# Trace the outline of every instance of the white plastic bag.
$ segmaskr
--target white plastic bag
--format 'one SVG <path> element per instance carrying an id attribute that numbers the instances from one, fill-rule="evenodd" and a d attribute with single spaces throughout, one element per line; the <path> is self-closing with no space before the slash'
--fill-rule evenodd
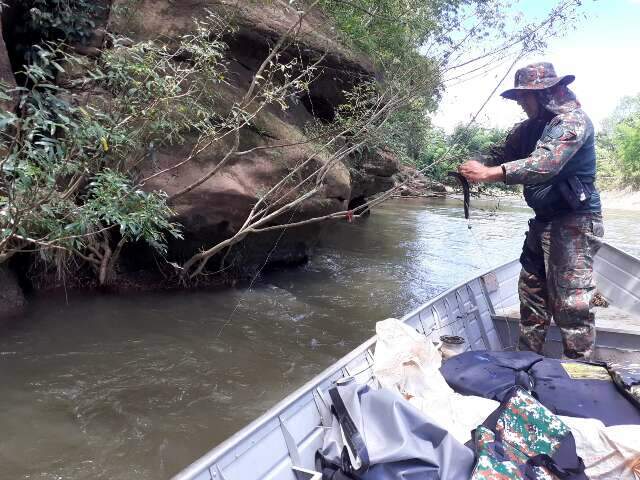
<path id="1" fill-rule="evenodd" d="M 374 374 L 383 387 L 399 391 L 417 408 L 436 420 L 460 442 L 464 443 L 471 439 L 471 431 L 479 425 L 499 406 L 499 402 L 474 396 L 462 396 L 449 387 L 439 370 L 441 363 L 441 355 L 432 342 L 409 326 L 396 319 L 388 319 L 377 323 L 376 327 L 377 337 L 374 359 Z"/>
<path id="2" fill-rule="evenodd" d="M 592 480 L 640 480 L 640 425 L 622 425 L 606 427 L 600 420 L 560 416 L 560 418 L 570 427 L 576 442 L 577 453 L 584 460 L 587 476 Z"/>

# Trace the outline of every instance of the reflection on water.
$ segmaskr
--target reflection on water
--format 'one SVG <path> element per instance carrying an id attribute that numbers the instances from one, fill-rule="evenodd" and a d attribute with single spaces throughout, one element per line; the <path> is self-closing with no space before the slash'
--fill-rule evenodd
<path id="1" fill-rule="evenodd" d="M 474 202 L 470 231 L 459 202 L 454 200 L 405 200 L 386 203 L 362 223 L 337 223 L 321 239 L 311 263 L 302 268 L 269 274 L 251 290 L 114 296 L 73 295 L 68 299 L 50 298 L 34 301 L 26 318 L 0 331 L 0 375 L 4 384 L 0 401 L 0 478 L 61 479 L 156 479 L 168 477 L 233 433 L 371 335 L 376 321 L 391 316 L 400 316 L 449 286 L 519 255 L 529 211 L 517 205 L 502 205 L 497 211 L 491 203 Z M 635 238 L 640 228 L 630 213 L 606 212 L 607 238 L 638 255 Z M 216 333 L 226 324 L 219 338 Z"/>

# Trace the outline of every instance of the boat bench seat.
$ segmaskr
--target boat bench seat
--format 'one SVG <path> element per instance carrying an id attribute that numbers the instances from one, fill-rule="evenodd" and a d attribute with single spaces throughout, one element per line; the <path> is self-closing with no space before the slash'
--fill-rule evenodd
<path id="1" fill-rule="evenodd" d="M 640 318 L 611 305 L 607 307 L 595 307 L 596 323 L 597 328 L 612 329 L 640 332 Z M 519 305 L 503 309 L 499 309 L 493 317 L 495 319 L 507 319 L 511 321 L 520 321 L 520 316 Z"/>
<path id="2" fill-rule="evenodd" d="M 626 361 L 632 359 L 638 347 L 638 336 L 640 332 L 640 318 L 613 306 L 609 305 L 608 307 L 595 307 L 597 335 L 596 340 L 596 359 L 604 361 Z M 515 350 L 519 333 L 518 325 L 520 320 L 519 306 L 515 305 L 507 308 L 498 307 L 492 316 L 505 350 Z M 552 321 L 552 324 L 545 348 L 545 355 L 551 357 L 558 358 L 562 355 L 561 337 L 558 327 Z"/>

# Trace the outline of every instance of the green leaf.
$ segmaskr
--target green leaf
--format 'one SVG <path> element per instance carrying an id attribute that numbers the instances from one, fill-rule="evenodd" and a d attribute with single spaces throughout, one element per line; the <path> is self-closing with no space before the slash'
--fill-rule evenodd
<path id="1" fill-rule="evenodd" d="M 61 73 L 64 73 L 65 71 L 63 67 L 56 62 L 54 61 L 52 61 L 50 62 L 53 67 Z"/>

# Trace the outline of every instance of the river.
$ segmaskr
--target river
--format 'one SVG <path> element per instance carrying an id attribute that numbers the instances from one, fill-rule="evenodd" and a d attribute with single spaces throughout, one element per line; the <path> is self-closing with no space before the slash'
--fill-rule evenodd
<path id="1" fill-rule="evenodd" d="M 530 211 L 512 201 L 473 202 L 471 230 L 462 216 L 461 203 L 456 199 L 438 200 L 390 200 L 363 222 L 335 224 L 319 238 L 314 257 L 305 267 L 267 274 L 251 288 L 211 292 L 144 294 L 116 296 L 73 293 L 33 300 L 24 318 L 0 328 L 0 375 L 3 383 L 0 398 L 0 478 L 51 480 L 72 479 L 155 480 L 169 477 L 216 445 L 374 333 L 375 321 L 404 313 L 445 289 L 483 270 L 518 256 Z M 638 256 L 640 227 L 633 212 L 607 211 L 605 215 L 606 239 Z"/>

